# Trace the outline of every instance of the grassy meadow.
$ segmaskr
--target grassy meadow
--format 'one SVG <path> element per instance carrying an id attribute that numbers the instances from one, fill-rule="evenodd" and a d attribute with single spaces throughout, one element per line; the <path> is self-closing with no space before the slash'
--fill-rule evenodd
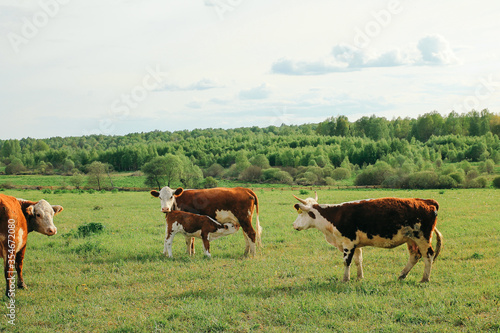
<path id="1" fill-rule="evenodd" d="M 192 258 L 185 254 L 184 238 L 179 235 L 174 239 L 172 260 L 162 255 L 165 226 L 159 200 L 144 192 L 43 194 L 39 191 L 5 190 L 1 193 L 33 200 L 44 198 L 52 204 L 61 204 L 65 210 L 54 219 L 59 232 L 51 238 L 34 232 L 29 235 L 24 268 L 24 278 L 29 289 L 16 291 L 16 326 L 9 325 L 4 305 L 0 322 L 0 331 L 19 332 L 457 332 L 500 331 L 500 232 L 499 213 L 500 191 L 492 189 L 415 191 L 391 190 L 326 190 L 318 192 L 320 203 L 336 203 L 353 200 L 388 196 L 434 198 L 440 203 L 438 226 L 444 237 L 444 247 L 433 267 L 430 284 L 419 284 L 423 271 L 423 262 L 419 262 L 403 282 L 396 279 L 408 260 L 406 245 L 393 249 L 364 248 L 364 280 L 342 283 L 343 266 L 341 253 L 326 242 L 318 230 L 294 231 L 292 224 L 296 217 L 293 194 L 303 197 L 315 195 L 301 195 L 296 191 L 257 191 L 260 203 L 260 219 L 263 230 L 263 246 L 254 258 L 243 258 L 244 242 L 242 232 L 211 242 L 212 259 L 205 259 L 200 239 L 196 241 L 196 253 Z M 106 228 L 101 234 L 80 238 L 75 234 L 77 227 L 88 222 L 102 223 Z"/>

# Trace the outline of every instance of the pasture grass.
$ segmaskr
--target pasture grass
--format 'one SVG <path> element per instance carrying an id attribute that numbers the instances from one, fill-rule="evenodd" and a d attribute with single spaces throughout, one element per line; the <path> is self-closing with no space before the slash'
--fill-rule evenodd
<path id="1" fill-rule="evenodd" d="M 23 191 L 7 190 L 2 193 L 33 200 L 46 199 L 52 204 L 61 204 L 65 210 L 54 219 L 59 233 L 51 238 L 34 232 L 29 235 L 24 268 L 25 281 L 29 289 L 16 291 L 16 326 L 9 325 L 4 314 L 0 322 L 0 330 L 16 332 L 453 332 L 500 331 L 500 316 L 499 213 L 500 191 L 491 189 L 478 190 L 414 191 L 388 190 L 328 190 L 318 192 L 320 203 L 332 203 L 387 196 L 434 198 L 440 203 L 438 226 L 444 237 L 444 247 L 432 270 L 431 283 L 419 284 L 423 271 L 423 263 L 419 262 L 403 282 L 396 279 L 408 260 L 406 245 L 393 249 L 364 248 L 364 281 L 341 282 L 343 271 L 342 254 L 326 242 L 318 230 L 295 231 L 291 226 L 296 217 L 293 194 L 301 197 L 314 196 L 313 192 L 300 195 L 298 191 L 258 191 L 264 245 L 253 259 L 242 257 L 245 244 L 241 231 L 234 235 L 217 239 L 211 243 L 212 259 L 204 258 L 201 241 L 196 241 L 196 254 L 190 258 L 185 252 L 184 238 L 179 235 L 174 239 L 172 260 L 162 255 L 165 224 L 159 201 L 145 192 L 43 194 L 39 191 Z M 102 232 L 75 238 L 78 227 L 89 223 L 101 223 L 104 227 Z M 8 313 L 4 305 L 2 314 Z"/>

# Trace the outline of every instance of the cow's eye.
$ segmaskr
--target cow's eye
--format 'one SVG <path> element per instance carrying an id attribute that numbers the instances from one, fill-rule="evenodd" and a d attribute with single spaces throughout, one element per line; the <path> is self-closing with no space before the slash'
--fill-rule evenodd
<path id="1" fill-rule="evenodd" d="M 41 217 L 41 216 L 38 212 L 36 215 L 37 217 Z"/>

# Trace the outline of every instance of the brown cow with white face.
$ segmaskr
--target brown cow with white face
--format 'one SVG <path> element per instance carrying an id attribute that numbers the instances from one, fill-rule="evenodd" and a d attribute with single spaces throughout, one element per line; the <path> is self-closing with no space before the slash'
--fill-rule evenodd
<path id="1" fill-rule="evenodd" d="M 174 210 L 179 210 L 202 215 L 206 215 L 216 220 L 221 223 L 232 223 L 236 227 L 241 226 L 245 237 L 246 244 L 245 255 L 254 255 L 256 246 L 260 244 L 261 229 L 259 219 L 259 209 L 257 196 L 252 190 L 240 187 L 234 188 L 219 188 L 192 190 L 185 190 L 181 188 L 173 190 L 167 186 L 158 191 L 150 191 L 151 195 L 161 199 L 161 210 L 164 214 Z M 252 225 L 252 219 L 254 206 L 256 211 L 256 231 Z"/>
<path id="2" fill-rule="evenodd" d="M 36 202 L 18 199 L 0 193 L 0 251 L 4 260 L 4 269 L 7 286 L 6 291 L 7 298 L 13 296 L 9 291 L 9 281 L 14 280 L 14 266 L 17 273 L 17 284 L 18 288 L 26 288 L 26 284 L 24 283 L 22 271 L 28 233 L 34 231 L 50 236 L 56 235 L 57 229 L 53 223 L 53 217 L 62 211 L 63 207 L 58 205 L 52 206 L 47 201 L 43 200 Z"/>
<path id="3" fill-rule="evenodd" d="M 422 256 L 425 264 L 425 269 L 421 282 L 428 282 L 430 277 L 432 263 L 438 257 L 442 244 L 442 236 L 436 227 L 436 219 L 439 206 L 436 200 L 387 198 L 363 200 L 330 205 L 317 204 L 317 198 L 303 200 L 296 197 L 301 203 L 294 206 L 299 215 L 293 225 L 297 231 L 316 228 L 323 232 L 328 242 L 343 252 L 345 269 L 343 281 L 350 281 L 350 266 L 353 259 L 357 267 L 357 273 L 358 279 L 363 278 L 362 259 L 361 247 L 368 246 L 387 248 L 394 248 L 406 242 L 410 253 L 409 261 L 398 278 L 403 280 Z M 435 252 L 431 244 L 433 232 L 438 238 Z"/>

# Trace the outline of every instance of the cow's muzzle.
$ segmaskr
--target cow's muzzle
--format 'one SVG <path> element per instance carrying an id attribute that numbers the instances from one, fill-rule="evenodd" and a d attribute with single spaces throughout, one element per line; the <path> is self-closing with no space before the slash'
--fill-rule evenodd
<path id="1" fill-rule="evenodd" d="M 161 208 L 161 212 L 164 213 L 168 213 L 172 210 L 169 208 L 168 208 L 164 207 L 166 208 Z"/>

